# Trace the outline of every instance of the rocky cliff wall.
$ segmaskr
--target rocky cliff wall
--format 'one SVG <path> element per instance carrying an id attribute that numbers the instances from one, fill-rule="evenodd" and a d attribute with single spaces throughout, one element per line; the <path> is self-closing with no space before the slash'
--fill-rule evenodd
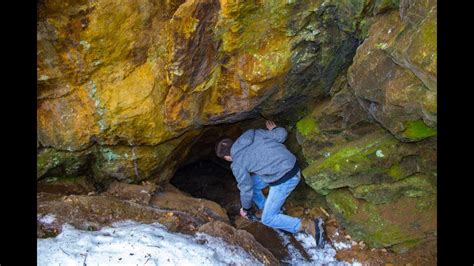
<path id="1" fill-rule="evenodd" d="M 425 236 L 436 233 L 436 142 L 437 113 L 436 0 L 357 0 L 265 1 L 195 0 L 181 1 L 145 0 L 130 1 L 114 0 L 43 0 L 38 2 L 37 42 L 38 46 L 37 118 L 38 148 L 37 178 L 86 175 L 96 183 L 106 183 L 115 180 L 135 183 L 148 178 L 160 183 L 169 181 L 179 163 L 188 157 L 191 148 L 202 135 L 204 126 L 238 122 L 256 116 L 289 115 L 287 125 L 297 142 L 290 145 L 302 160 L 304 181 L 317 192 L 327 196 L 328 204 L 354 236 L 374 246 L 390 247 L 402 251 L 421 242 Z"/>

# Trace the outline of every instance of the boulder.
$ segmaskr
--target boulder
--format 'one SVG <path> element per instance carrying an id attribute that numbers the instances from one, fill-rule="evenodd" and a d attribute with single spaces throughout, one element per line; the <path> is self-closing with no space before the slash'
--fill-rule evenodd
<path id="1" fill-rule="evenodd" d="M 386 183 L 390 183 L 404 179 L 417 173 L 425 173 L 431 180 L 435 180 L 436 166 L 436 147 L 433 145 L 436 140 L 432 139 L 417 143 L 403 143 L 399 141 L 383 129 L 379 130 L 364 136 L 359 139 L 329 148 L 322 151 L 325 156 L 315 161 L 302 171 L 306 183 L 319 193 L 326 195 L 333 189 L 344 187 L 349 187 L 353 188 L 363 185 Z M 405 185 L 419 179 L 411 179 L 411 181 L 402 181 Z M 421 187 L 425 188 L 432 193 L 432 189 L 421 184 Z M 404 185 L 397 184 L 395 187 Z M 361 188 L 360 191 L 365 190 Z"/>
<path id="2" fill-rule="evenodd" d="M 257 241 L 264 247 L 273 254 L 278 261 L 283 261 L 289 257 L 288 251 L 282 239 L 275 230 L 262 224 L 263 223 L 250 221 L 240 216 L 235 219 L 236 228 L 248 232 L 253 235 L 256 241 Z"/>
<path id="3" fill-rule="evenodd" d="M 61 230 L 63 224 L 70 224 L 79 229 L 86 230 L 97 230 L 104 226 L 110 226 L 112 223 L 127 220 L 131 220 L 143 223 L 151 223 L 158 222 L 164 225 L 171 231 L 191 234 L 196 232 L 198 226 L 207 222 L 182 212 L 170 210 L 163 210 L 142 205 L 134 202 L 121 200 L 115 197 L 100 195 L 74 195 L 62 196 L 58 194 L 44 193 L 37 193 L 37 218 L 38 222 L 37 233 L 38 238 L 57 235 Z"/>
<path id="4" fill-rule="evenodd" d="M 401 245 L 406 249 L 412 248 L 423 242 L 426 237 L 436 235 L 437 225 L 437 218 L 436 197 L 432 195 L 419 195 L 419 197 L 403 197 L 390 203 L 376 204 L 355 198 L 348 189 L 338 189 L 332 191 L 326 198 L 331 209 L 340 220 L 342 224 L 354 239 L 358 241 L 362 240 L 372 248 L 389 247 L 394 247 L 394 251 L 402 251 Z"/>
<path id="5" fill-rule="evenodd" d="M 214 221 L 205 224 L 199 227 L 199 232 L 205 233 L 213 236 L 222 238 L 223 240 L 232 245 L 239 246 L 243 248 L 247 252 L 256 258 L 262 263 L 266 265 L 279 265 L 279 261 L 275 258 L 273 254 L 259 243 L 254 237 L 253 235 L 244 230 L 239 230 L 226 223 L 219 221 Z"/>
<path id="6" fill-rule="evenodd" d="M 388 183 L 361 185 L 354 188 L 350 188 L 350 190 L 356 198 L 364 199 L 369 202 L 377 204 L 392 202 L 402 197 L 420 197 L 434 195 L 436 194 L 436 185 L 434 184 L 432 179 L 427 176 L 419 175 L 414 175 L 396 182 Z"/>
<path id="7" fill-rule="evenodd" d="M 187 213 L 202 220 L 209 221 L 213 221 L 215 220 L 229 223 L 229 218 L 225 210 L 218 204 L 212 201 L 204 199 L 191 197 L 180 192 L 169 184 L 167 184 L 164 190 L 158 191 L 152 196 L 149 205 L 161 209 L 174 210 Z"/>
<path id="8" fill-rule="evenodd" d="M 349 69 L 347 77 L 351 88 L 362 107 L 381 125 L 402 141 L 407 142 L 416 141 L 436 135 L 436 115 L 437 111 L 436 100 L 436 8 L 432 8 L 423 20 L 415 24 L 403 22 L 395 11 L 380 15 L 370 27 L 368 37 L 358 49 L 353 62 Z"/>
<path id="9" fill-rule="evenodd" d="M 331 97 L 326 98 L 316 104 L 309 114 L 297 121 L 295 133 L 297 141 L 301 147 L 304 161 L 309 164 L 320 158 L 327 157 L 326 149 L 354 140 L 374 131 L 378 127 L 370 116 L 357 101 L 355 96 L 349 88 L 345 75 L 340 75 L 331 88 L 330 93 Z"/>

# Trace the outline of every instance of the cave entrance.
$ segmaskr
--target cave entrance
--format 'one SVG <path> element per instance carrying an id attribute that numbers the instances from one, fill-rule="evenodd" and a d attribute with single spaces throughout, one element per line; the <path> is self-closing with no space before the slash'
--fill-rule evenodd
<path id="1" fill-rule="evenodd" d="M 175 175 L 170 182 L 171 184 L 182 191 L 189 193 L 192 197 L 208 199 L 215 202 L 222 206 L 227 212 L 230 219 L 239 213 L 240 204 L 239 195 L 239 191 L 237 187 L 237 183 L 230 169 L 213 161 L 206 159 L 202 159 L 186 165 L 178 169 Z"/>
<path id="2" fill-rule="evenodd" d="M 190 150 L 186 159 L 179 166 L 170 182 L 175 187 L 184 192 L 189 193 L 192 197 L 201 198 L 213 201 L 222 206 L 227 212 L 228 217 L 232 220 L 235 215 L 238 215 L 240 207 L 240 194 L 234 177 L 230 168 L 231 163 L 219 158 L 215 154 L 215 143 L 222 138 L 227 137 L 234 139 L 238 138 L 246 129 L 256 125 L 254 123 L 261 123 L 261 121 L 254 122 L 250 121 L 242 121 L 237 123 L 209 126 L 203 129 L 203 133 L 200 136 L 194 143 Z"/>
<path id="3" fill-rule="evenodd" d="M 225 137 L 236 139 L 249 128 L 265 128 L 265 120 L 261 117 L 241 121 L 234 123 L 222 124 L 204 127 L 202 133 L 194 143 L 189 152 L 186 159 L 179 165 L 170 183 L 181 191 L 188 193 L 193 197 L 207 199 L 215 202 L 222 206 L 227 212 L 228 216 L 232 221 L 235 216 L 239 214 L 240 204 L 240 192 L 230 167 L 231 163 L 217 157 L 214 150 L 216 142 Z M 282 121 L 276 121 L 283 125 L 286 123 Z"/>

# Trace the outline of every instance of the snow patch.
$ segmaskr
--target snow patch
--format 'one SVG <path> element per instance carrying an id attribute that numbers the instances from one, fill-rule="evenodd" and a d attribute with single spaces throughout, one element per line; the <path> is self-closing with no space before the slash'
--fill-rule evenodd
<path id="1" fill-rule="evenodd" d="M 383 158 L 384 156 L 383 152 L 381 151 L 383 150 L 377 150 L 376 152 L 376 156 L 380 158 Z"/>
<path id="2" fill-rule="evenodd" d="M 89 231 L 79 230 L 70 225 L 64 225 L 60 234 L 54 238 L 37 239 L 37 265 L 124 265 L 213 265 L 263 265 L 258 260 L 244 251 L 241 247 L 229 245 L 221 239 L 200 233 L 192 236 L 176 233 L 168 232 L 162 224 L 142 224 L 129 221 L 127 222 L 115 223 L 110 227 L 106 227 L 98 231 Z"/>
<path id="3" fill-rule="evenodd" d="M 325 243 L 327 244 L 321 249 L 315 247 L 315 241 L 313 237 L 305 233 L 297 233 L 294 235 L 297 241 L 300 242 L 305 250 L 311 258 L 310 262 L 304 258 L 296 247 L 293 246 L 289 240 L 289 238 L 285 233 L 279 232 L 280 236 L 284 239 L 284 243 L 288 248 L 290 255 L 290 260 L 286 262 L 292 265 L 328 265 L 335 266 L 362 265 L 356 261 L 351 264 L 344 261 L 339 261 L 335 258 L 336 254 L 336 250 L 329 244 Z"/>
<path id="4" fill-rule="evenodd" d="M 53 222 L 57 220 L 56 219 L 55 215 L 50 214 L 46 214 L 46 215 L 40 217 L 38 220 L 40 223 L 49 225 L 53 223 Z"/>
<path id="5" fill-rule="evenodd" d="M 170 232 L 162 225 L 158 223 L 150 224 L 142 224 L 131 221 L 113 223 L 110 227 L 105 227 L 98 231 L 79 230 L 68 224 L 63 225 L 61 233 L 53 238 L 37 239 L 37 265 L 152 265 L 263 265 L 254 257 L 238 246 L 232 246 L 221 239 L 202 233 L 197 233 L 193 236 Z M 326 244 L 324 248 L 320 249 L 316 248 L 314 238 L 304 233 L 298 233 L 294 235 L 297 241 L 301 243 L 311 259 L 307 261 L 295 246 L 291 244 L 289 236 L 285 233 L 279 232 L 280 236 L 288 248 L 290 258 L 283 263 L 293 265 L 330 265 L 334 266 L 361 265 L 358 261 L 351 263 L 335 260 L 336 251 L 330 244 Z M 46 221 L 54 221 L 54 216 L 47 215 L 40 218 Z M 343 242 L 334 246 L 338 249 Z"/>
<path id="6" fill-rule="evenodd" d="M 338 242 L 334 242 L 333 244 L 336 250 L 346 249 L 350 249 L 352 247 L 351 243 Z"/>

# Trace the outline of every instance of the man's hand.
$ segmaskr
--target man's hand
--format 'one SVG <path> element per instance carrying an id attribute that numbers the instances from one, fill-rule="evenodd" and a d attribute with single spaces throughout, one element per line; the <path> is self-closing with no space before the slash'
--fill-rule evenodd
<path id="1" fill-rule="evenodd" d="M 246 211 L 242 208 L 240 208 L 240 214 L 242 217 L 247 218 L 247 211 Z"/>
<path id="2" fill-rule="evenodd" d="M 276 126 L 276 125 L 273 121 L 267 120 L 266 122 L 266 126 L 268 130 L 271 130 L 275 128 Z"/>

